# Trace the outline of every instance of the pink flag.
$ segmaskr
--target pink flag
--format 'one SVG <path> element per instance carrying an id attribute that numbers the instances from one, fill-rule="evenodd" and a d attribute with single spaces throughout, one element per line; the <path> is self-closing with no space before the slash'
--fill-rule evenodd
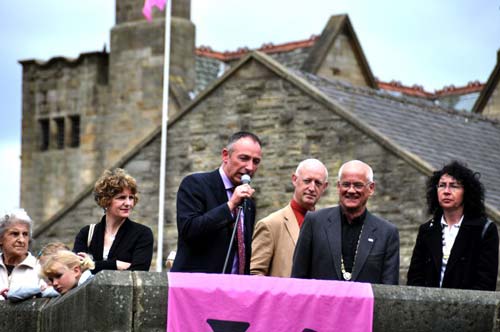
<path id="1" fill-rule="evenodd" d="M 164 10 L 166 2 L 166 0 L 145 0 L 142 12 L 145 17 L 148 21 L 152 21 L 152 10 L 155 6 L 161 10 Z"/>
<path id="2" fill-rule="evenodd" d="M 372 332 L 374 298 L 370 284 L 363 283 L 321 280 L 311 280 L 239 275 L 188 273 L 168 273 L 168 319 L 167 332 L 233 331 L 250 332 L 277 331 L 312 331 L 329 332 L 333 331 L 352 332 Z"/>

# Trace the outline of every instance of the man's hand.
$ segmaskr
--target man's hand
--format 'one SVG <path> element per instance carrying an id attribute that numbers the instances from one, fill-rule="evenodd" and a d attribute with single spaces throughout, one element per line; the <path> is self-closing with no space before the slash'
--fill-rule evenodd
<path id="1" fill-rule="evenodd" d="M 245 198 L 251 198 L 255 191 L 249 184 L 243 184 L 236 187 L 230 199 L 227 204 L 228 204 L 230 211 L 233 211 L 237 206 L 241 205 L 241 204 Z"/>

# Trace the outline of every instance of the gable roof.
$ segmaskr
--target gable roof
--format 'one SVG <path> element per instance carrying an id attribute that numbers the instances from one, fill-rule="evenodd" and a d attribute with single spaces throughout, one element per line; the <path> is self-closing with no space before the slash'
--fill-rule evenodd
<path id="1" fill-rule="evenodd" d="M 497 122 L 478 115 L 443 109 L 425 101 L 396 97 L 386 92 L 352 85 L 344 81 L 321 78 L 306 72 L 288 69 L 263 54 L 256 53 L 254 57 L 283 77 L 293 82 L 327 107 L 406 161 L 427 176 L 452 160 L 459 160 L 467 163 L 470 168 L 481 173 L 482 182 L 486 188 L 486 210 L 493 219 L 500 221 L 500 154 L 493 153 L 500 144 L 500 126 Z"/>
<path id="2" fill-rule="evenodd" d="M 332 16 L 320 36 L 319 40 L 315 43 L 301 69 L 308 72 L 316 74 L 335 41 L 344 30 L 350 41 L 357 59 L 367 83 L 368 87 L 377 88 L 377 83 L 372 73 L 359 41 L 347 14 Z"/>
<path id="3" fill-rule="evenodd" d="M 418 98 L 396 97 L 385 91 L 352 85 L 344 81 L 322 78 L 303 71 L 288 68 L 269 56 L 261 52 L 255 52 L 248 55 L 229 70 L 200 95 L 182 112 L 172 119 L 169 125 L 181 118 L 208 95 L 248 62 L 255 60 L 283 78 L 289 81 L 334 112 L 419 170 L 423 175 L 428 175 L 452 160 L 460 160 L 476 171 L 481 173 L 482 182 L 486 188 L 486 208 L 489 216 L 500 222 L 500 154 L 493 153 L 500 144 L 500 126 L 498 122 L 476 114 L 465 113 L 442 108 L 430 101 Z"/>
<path id="4" fill-rule="evenodd" d="M 329 109 L 413 166 L 423 174 L 430 175 L 434 169 L 438 169 L 451 160 L 457 159 L 467 162 L 470 167 L 482 174 L 482 181 L 486 188 L 486 209 L 489 216 L 495 220 L 500 221 L 500 154 L 494 153 L 500 144 L 500 127 L 498 123 L 478 115 L 445 110 L 436 106 L 431 102 L 414 98 L 396 97 L 385 91 L 351 85 L 344 81 L 321 78 L 299 70 L 287 68 L 269 56 L 259 52 L 253 52 L 241 60 L 213 82 L 183 109 L 169 119 L 168 129 L 186 115 L 248 62 L 255 60 L 282 78 L 287 80 Z M 39 225 L 34 231 L 34 237 L 38 236 L 64 216 L 82 200 L 92 192 L 93 186 L 89 185 L 72 201 L 67 204 L 52 217 Z M 157 126 L 142 142 L 131 148 L 125 156 L 111 168 L 120 167 L 132 159 L 142 148 L 161 135 L 161 126 Z"/>
<path id="5" fill-rule="evenodd" d="M 484 89 L 483 89 L 472 110 L 472 112 L 477 113 L 482 113 L 486 105 L 490 99 L 492 94 L 499 83 L 500 79 L 500 50 L 498 50 L 497 55 L 497 63 L 490 76 L 488 80 Z"/>

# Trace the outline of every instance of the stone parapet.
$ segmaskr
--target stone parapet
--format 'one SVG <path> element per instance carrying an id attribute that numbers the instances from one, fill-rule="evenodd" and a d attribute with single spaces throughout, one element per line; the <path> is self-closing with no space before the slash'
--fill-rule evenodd
<path id="1" fill-rule="evenodd" d="M 50 299 L 35 299 L 13 304 L 6 301 L 0 302 L 0 331 L 166 331 L 168 282 L 166 273 L 103 271 L 87 284 L 61 297 Z M 486 292 L 399 286 L 373 285 L 375 301 L 373 331 L 399 331 L 500 331 L 498 313 L 500 301 L 500 294 L 495 292 Z"/>

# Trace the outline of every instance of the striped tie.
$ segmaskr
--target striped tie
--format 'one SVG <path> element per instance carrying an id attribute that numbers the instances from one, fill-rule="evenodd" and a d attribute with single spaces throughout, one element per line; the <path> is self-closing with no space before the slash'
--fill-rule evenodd
<path id="1" fill-rule="evenodd" d="M 243 222 L 243 210 L 240 214 L 240 217 L 235 226 L 237 227 L 237 234 L 238 254 L 238 274 L 245 274 L 245 245 L 244 241 Z"/>

